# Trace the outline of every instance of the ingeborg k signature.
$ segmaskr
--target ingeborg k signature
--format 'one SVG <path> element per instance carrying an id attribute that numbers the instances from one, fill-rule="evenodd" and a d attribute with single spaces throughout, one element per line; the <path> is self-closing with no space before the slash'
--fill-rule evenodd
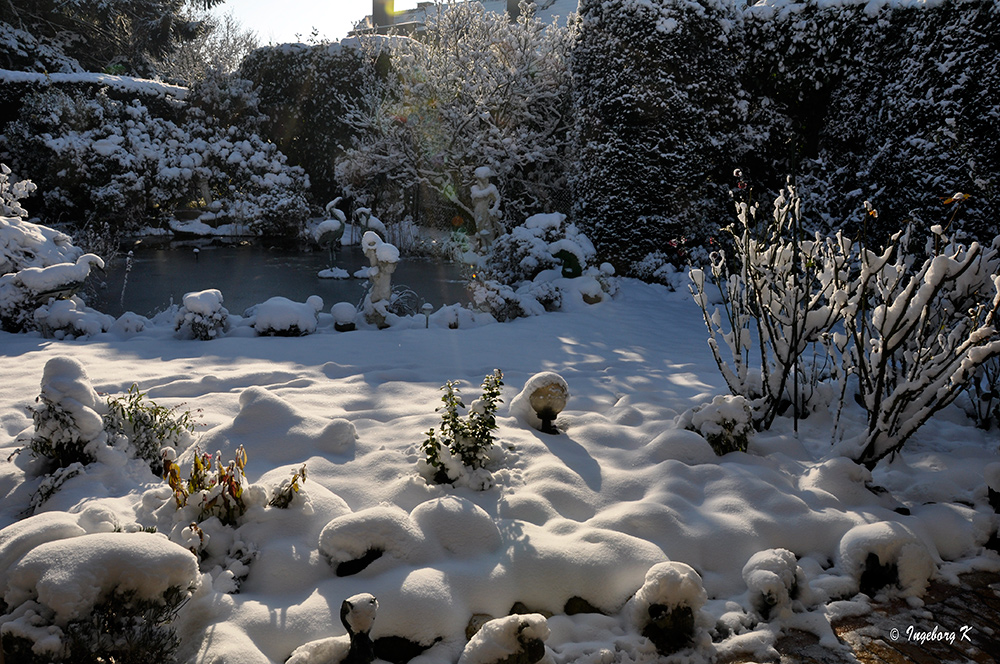
<path id="1" fill-rule="evenodd" d="M 957 631 L 940 630 L 938 626 L 934 626 L 931 630 L 921 630 L 911 625 L 906 628 L 902 634 L 899 629 L 894 628 L 890 630 L 890 638 L 894 641 L 904 638 L 908 641 L 923 644 L 927 642 L 946 642 L 950 644 L 954 644 L 956 640 L 961 641 L 963 640 L 971 642 L 969 635 L 973 628 L 969 626 L 963 626 Z"/>

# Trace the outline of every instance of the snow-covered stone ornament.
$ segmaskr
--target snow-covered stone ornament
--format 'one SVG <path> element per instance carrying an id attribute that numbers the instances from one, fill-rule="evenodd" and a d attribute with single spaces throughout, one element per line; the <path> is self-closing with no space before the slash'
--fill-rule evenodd
<path id="1" fill-rule="evenodd" d="M 470 187 L 470 194 L 474 208 L 474 217 L 476 232 L 470 244 L 475 252 L 484 253 L 489 250 L 493 242 L 502 232 L 499 222 L 501 200 L 497 186 L 489 181 L 496 174 L 487 166 L 482 166 L 474 170 L 475 183 Z"/>
<path id="2" fill-rule="evenodd" d="M 561 376 L 553 372 L 542 372 L 534 376 L 526 383 L 524 391 L 528 394 L 528 401 L 533 411 L 540 421 L 540 430 L 545 433 L 554 434 L 560 433 L 554 424 L 556 417 L 565 407 L 570 396 L 568 384 Z"/>
<path id="3" fill-rule="evenodd" d="M 377 614 L 378 602 L 372 594 L 362 593 L 348 598 L 342 602 L 340 614 L 341 621 L 347 631 L 347 636 L 329 637 L 305 644 L 295 649 L 285 664 L 370 664 L 375 658 L 374 645 L 370 637 L 370 632 Z"/>
<path id="4" fill-rule="evenodd" d="M 368 275 L 371 281 L 371 290 L 365 299 L 364 308 L 366 320 L 381 329 L 388 326 L 386 320 L 392 295 L 391 276 L 395 270 L 399 261 L 399 251 L 395 246 L 382 240 L 376 232 L 368 230 L 362 238 L 362 245 L 365 255 L 371 261 Z"/>
<path id="5" fill-rule="evenodd" d="M 708 598 L 701 578 L 695 570 L 687 564 L 672 561 L 656 564 L 648 570 L 643 586 L 638 590 L 626 609 L 631 611 L 632 620 L 642 635 L 649 639 L 661 655 L 669 656 L 687 647 L 700 648 L 706 639 L 705 618 L 701 611 Z"/>
<path id="6" fill-rule="evenodd" d="M 334 319 L 334 326 L 335 330 L 341 332 L 352 331 L 356 329 L 355 319 L 357 314 L 357 311 L 354 305 L 348 302 L 341 302 L 334 304 L 331 308 L 331 313 Z"/>

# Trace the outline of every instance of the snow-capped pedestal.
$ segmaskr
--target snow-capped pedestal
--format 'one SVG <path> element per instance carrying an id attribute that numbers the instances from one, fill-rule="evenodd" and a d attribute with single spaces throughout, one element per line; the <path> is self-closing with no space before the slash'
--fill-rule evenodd
<path id="1" fill-rule="evenodd" d="M 365 255 L 370 261 L 368 276 L 371 281 L 371 288 L 365 299 L 364 309 L 366 320 L 380 328 L 387 327 L 388 308 L 391 303 L 392 292 L 391 277 L 396 268 L 399 261 L 399 251 L 395 246 L 383 241 L 375 231 L 370 230 L 365 232 L 361 242 Z"/>

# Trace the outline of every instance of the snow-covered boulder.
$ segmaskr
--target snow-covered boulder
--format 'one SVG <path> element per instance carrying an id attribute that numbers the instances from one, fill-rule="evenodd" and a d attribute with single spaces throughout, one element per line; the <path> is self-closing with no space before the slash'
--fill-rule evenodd
<path id="1" fill-rule="evenodd" d="M 702 650 L 710 647 L 711 639 L 707 630 L 715 623 L 710 615 L 702 611 L 708 599 L 701 578 L 693 568 L 683 563 L 670 561 L 657 564 L 648 570 L 644 583 L 625 607 L 625 611 L 634 626 L 651 641 L 662 655 L 670 655 L 686 648 Z"/>
<path id="2" fill-rule="evenodd" d="M 839 546 L 837 564 L 842 572 L 855 580 L 860 591 L 871 596 L 887 588 L 891 591 L 898 586 L 900 596 L 918 604 L 936 570 L 935 562 L 925 543 L 909 528 L 901 523 L 892 521 L 859 525 L 849 530 L 842 538 Z"/>
<path id="3" fill-rule="evenodd" d="M 365 569 L 375 561 L 379 561 L 379 570 L 404 562 L 411 563 L 425 562 L 431 559 L 433 551 L 424 534 L 416 525 L 405 510 L 393 505 L 381 505 L 334 518 L 323 528 L 319 538 L 319 550 L 335 568 L 338 576 L 353 575 Z"/>
<path id="4" fill-rule="evenodd" d="M 800 589 L 805 586 L 804 573 L 798 565 L 795 555 L 786 549 L 770 549 L 753 554 L 741 572 L 748 589 L 750 603 L 763 620 L 767 620 L 773 617 L 777 617 L 792 610 L 792 601 L 796 599 Z"/>
<path id="5" fill-rule="evenodd" d="M 466 645 L 459 660 L 459 664 L 534 664 L 542 660 L 546 655 L 545 642 L 550 633 L 545 617 L 539 614 L 516 614 L 486 622 Z"/>

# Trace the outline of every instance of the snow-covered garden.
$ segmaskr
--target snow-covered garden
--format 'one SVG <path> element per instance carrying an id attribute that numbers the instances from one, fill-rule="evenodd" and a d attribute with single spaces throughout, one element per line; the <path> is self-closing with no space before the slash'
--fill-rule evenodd
<path id="1" fill-rule="evenodd" d="M 845 650 L 833 626 L 892 599 L 919 615 L 930 582 L 957 583 L 966 571 L 1000 571 L 1000 241 L 996 225 L 995 135 L 978 124 L 992 102 L 977 93 L 983 27 L 998 10 L 981 3 L 854 3 L 599 2 L 583 1 L 580 22 L 545 27 L 526 13 L 516 22 L 461 3 L 429 26 L 434 39 L 381 38 L 258 49 L 233 76 L 216 70 L 187 87 L 81 70 L 86 53 L 14 28 L 0 8 L 0 43 L 26 71 L 0 71 L 0 91 L 19 101 L 0 141 L 0 197 L 0 661 L 17 664 L 84 662 L 264 664 L 588 664 L 775 660 L 781 635 L 807 631 L 829 650 Z M 358 303 L 274 296 L 235 312 L 223 286 L 211 283 L 150 316 L 99 312 L 91 295 L 121 234 L 140 232 L 289 239 L 329 257 L 329 267 L 302 280 L 356 279 L 368 287 Z M 396 272 L 418 250 L 466 265 L 469 302 L 419 306 Z M 887 113 L 919 116 L 921 127 L 851 115 L 857 81 L 910 38 L 919 44 L 870 96 L 891 99 Z M 336 265 L 337 248 L 357 244 L 369 264 L 351 273 Z M 931 11 L 940 11 L 943 39 L 966 50 L 943 52 L 931 43 Z M 678 67 L 669 69 L 634 54 L 648 47 Z M 996 640 L 988 625 L 972 625 L 974 644 Z M 724 162 L 734 153 L 751 164 L 747 173 Z M 733 45 L 760 44 L 740 63 Z M 149 52 L 127 66 L 157 68 Z"/>

